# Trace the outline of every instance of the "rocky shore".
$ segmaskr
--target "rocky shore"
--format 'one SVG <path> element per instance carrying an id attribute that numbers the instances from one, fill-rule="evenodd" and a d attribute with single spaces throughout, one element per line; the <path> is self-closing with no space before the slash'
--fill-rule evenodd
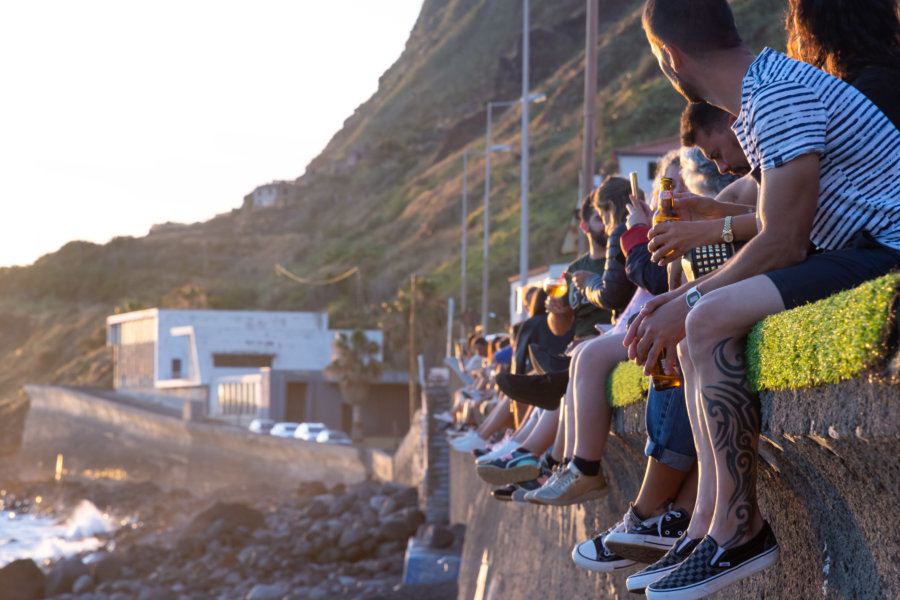
<path id="1" fill-rule="evenodd" d="M 40 564 L 26 558 L 0 568 L 0 596 L 5 600 L 37 600 L 49 597 L 58 600 L 316 600 L 339 598 L 359 600 L 456 599 L 456 582 L 420 586 L 402 586 L 403 561 L 409 537 L 417 535 L 423 546 L 440 549 L 439 553 L 458 557 L 462 542 L 462 531 L 426 523 L 414 488 L 392 483 L 367 482 L 348 488 L 340 485 L 330 489 L 317 482 L 304 484 L 293 494 L 265 489 L 218 491 L 215 498 L 199 498 L 182 491 L 162 489 L 150 483 L 49 482 L 30 485 L 7 485 L 0 509 L 60 517 L 85 498 L 122 525 L 102 539 L 103 546 L 95 551 Z"/>

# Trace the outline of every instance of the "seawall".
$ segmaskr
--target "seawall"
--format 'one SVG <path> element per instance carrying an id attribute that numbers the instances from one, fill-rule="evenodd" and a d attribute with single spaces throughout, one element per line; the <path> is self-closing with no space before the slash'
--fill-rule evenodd
<path id="1" fill-rule="evenodd" d="M 900 535 L 895 525 L 900 515 L 900 387 L 883 384 L 866 376 L 834 385 L 762 394 L 763 436 L 760 446 L 759 494 L 763 516 L 772 524 L 781 545 L 781 563 L 712 597 L 754 600 L 761 598 L 819 599 L 900 598 Z M 476 476 L 471 455 L 454 452 L 451 461 L 451 522 L 465 523 L 467 531 L 459 582 L 459 599 L 638 598 L 625 589 L 625 578 L 639 566 L 614 575 L 594 573 L 578 568 L 569 557 L 573 547 L 618 521 L 636 494 L 643 475 L 645 430 L 643 419 L 645 404 L 641 402 L 615 409 L 612 432 L 602 465 L 611 486 L 607 498 L 575 507 L 542 507 L 494 501 L 489 495 L 490 487 Z"/>
<path id="2" fill-rule="evenodd" d="M 390 480 L 394 478 L 392 457 L 383 452 L 364 447 L 329 445 L 255 434 L 241 428 L 182 419 L 166 410 L 150 410 L 112 399 L 110 394 L 101 395 L 78 389 L 48 386 L 26 386 L 30 404 L 16 466 L 20 478 L 28 480 L 53 478 L 58 454 L 62 454 L 65 473 L 85 476 L 126 477 L 136 481 L 150 480 L 165 486 L 205 493 L 232 486 L 263 486 L 295 490 L 302 482 L 320 481 L 330 486 L 338 483 L 351 484 L 371 478 Z"/>

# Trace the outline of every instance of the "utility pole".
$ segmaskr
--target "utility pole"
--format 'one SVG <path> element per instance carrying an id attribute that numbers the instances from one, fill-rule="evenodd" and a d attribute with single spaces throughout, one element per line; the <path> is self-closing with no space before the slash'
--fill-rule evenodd
<path id="1" fill-rule="evenodd" d="M 582 201 L 593 189 L 595 166 L 594 148 L 595 144 L 595 127 L 597 72 L 598 0 L 586 0 L 586 33 L 585 66 L 584 111 L 584 123 L 581 195 Z M 585 243 L 583 236 L 579 236 L 579 253 L 583 253 L 582 247 Z"/>
<path id="2" fill-rule="evenodd" d="M 410 301 L 409 328 L 409 414 L 410 426 L 412 426 L 417 403 L 416 394 L 416 325 L 415 321 L 416 303 L 416 276 L 414 272 L 411 276 Z"/>

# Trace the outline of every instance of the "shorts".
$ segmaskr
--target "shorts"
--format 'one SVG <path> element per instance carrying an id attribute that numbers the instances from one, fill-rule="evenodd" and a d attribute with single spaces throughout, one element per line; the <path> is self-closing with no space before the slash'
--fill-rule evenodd
<path id="1" fill-rule="evenodd" d="M 856 287 L 864 282 L 884 275 L 900 265 L 900 251 L 883 246 L 874 240 L 867 231 L 860 231 L 851 241 L 851 245 L 842 249 L 812 254 L 802 263 L 764 274 L 773 282 L 780 293 L 787 310 L 825 298 L 838 292 Z"/>
<path id="2" fill-rule="evenodd" d="M 648 396 L 646 411 L 646 426 L 648 438 L 645 448 L 645 454 L 668 466 L 681 471 L 689 471 L 696 462 L 696 451 L 684 395 L 684 385 L 658 392 L 651 387 Z"/>

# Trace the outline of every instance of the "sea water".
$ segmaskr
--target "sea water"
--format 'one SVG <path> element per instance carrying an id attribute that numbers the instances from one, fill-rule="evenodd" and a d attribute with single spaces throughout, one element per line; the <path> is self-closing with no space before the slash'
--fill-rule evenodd
<path id="1" fill-rule="evenodd" d="M 119 525 L 114 519 L 98 510 L 94 504 L 86 500 L 82 500 L 67 518 L 57 519 L 10 511 L 0 512 L 0 568 L 17 559 L 30 558 L 39 563 L 45 560 L 68 556 L 97 549 L 104 543 L 98 536 L 114 531 Z"/>

